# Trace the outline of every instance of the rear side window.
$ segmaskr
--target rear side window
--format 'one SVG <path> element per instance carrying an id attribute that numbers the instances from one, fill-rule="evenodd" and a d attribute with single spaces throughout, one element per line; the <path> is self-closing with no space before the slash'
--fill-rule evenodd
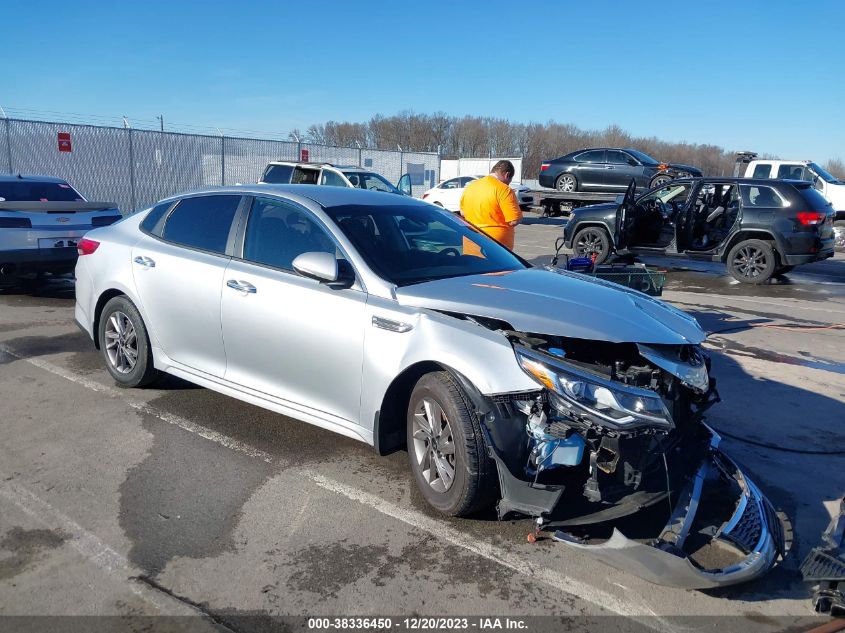
<path id="1" fill-rule="evenodd" d="M 270 165 L 267 168 L 262 179 L 263 183 L 277 184 L 286 184 L 291 182 L 291 175 L 293 171 L 293 167 L 289 165 Z"/>
<path id="2" fill-rule="evenodd" d="M 781 165 L 778 167 L 777 178 L 780 179 L 786 179 L 807 180 L 812 179 L 807 177 L 805 168 L 801 165 Z"/>
<path id="3" fill-rule="evenodd" d="M 575 156 L 574 160 L 578 162 L 595 163 L 601 163 L 605 162 L 605 150 L 593 150 L 584 152 Z"/>
<path id="4" fill-rule="evenodd" d="M 753 178 L 766 179 L 770 178 L 771 174 L 771 165 L 767 164 L 759 164 L 754 167 L 753 172 L 751 176 Z"/>
<path id="5" fill-rule="evenodd" d="M 224 253 L 232 223 L 241 198 L 236 195 L 214 195 L 183 199 L 167 218 L 162 234 L 163 239 L 186 246 L 216 253 Z"/>
<path id="6" fill-rule="evenodd" d="M 0 182 L 0 201 L 18 202 L 27 201 L 41 202 L 56 201 L 62 202 L 83 201 L 85 199 L 67 183 L 41 182 L 25 180 Z"/>
<path id="7" fill-rule="evenodd" d="M 782 197 L 778 194 L 774 188 L 766 186 L 746 185 L 741 185 L 742 204 L 749 207 L 758 207 L 777 208 L 786 206 Z"/>

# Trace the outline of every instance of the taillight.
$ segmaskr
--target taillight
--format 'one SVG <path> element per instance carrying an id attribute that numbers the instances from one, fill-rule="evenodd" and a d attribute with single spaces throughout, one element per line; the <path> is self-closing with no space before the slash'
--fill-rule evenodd
<path id="1" fill-rule="evenodd" d="M 821 224 L 825 221 L 826 215 L 825 213 L 815 212 L 797 212 L 797 218 L 799 223 L 805 226 L 813 226 Z"/>
<path id="2" fill-rule="evenodd" d="M 94 253 L 100 245 L 100 242 L 86 238 L 82 238 L 77 244 L 77 251 L 79 256 L 89 255 Z"/>
<path id="3" fill-rule="evenodd" d="M 550 164 L 548 163 L 542 163 L 540 169 L 541 172 L 547 170 L 550 166 Z"/>
<path id="4" fill-rule="evenodd" d="M 427 198 L 430 194 L 428 193 L 424 193 L 422 196 L 422 198 L 423 200 Z"/>

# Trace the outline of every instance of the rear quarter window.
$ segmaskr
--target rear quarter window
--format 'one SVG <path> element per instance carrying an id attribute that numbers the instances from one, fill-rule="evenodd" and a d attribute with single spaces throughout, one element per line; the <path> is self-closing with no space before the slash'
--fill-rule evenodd
<path id="1" fill-rule="evenodd" d="M 830 213 L 832 208 L 831 203 L 827 200 L 814 188 L 809 184 L 805 186 L 796 186 L 794 187 L 798 192 L 800 196 L 810 209 L 822 213 Z"/>
<path id="2" fill-rule="evenodd" d="M 173 201 L 169 201 L 155 206 L 147 215 L 141 223 L 139 228 L 148 233 L 160 236 L 161 232 L 161 227 L 162 221 L 166 213 L 173 205 Z"/>

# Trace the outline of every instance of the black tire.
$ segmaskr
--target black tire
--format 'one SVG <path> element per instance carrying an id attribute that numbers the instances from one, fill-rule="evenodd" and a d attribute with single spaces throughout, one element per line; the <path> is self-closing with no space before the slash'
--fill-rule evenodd
<path id="1" fill-rule="evenodd" d="M 132 302 L 126 296 L 117 296 L 108 301 L 104 307 L 99 320 L 98 337 L 101 352 L 105 361 L 107 369 L 119 386 L 130 388 L 147 386 L 159 378 L 160 372 L 154 368 L 151 347 L 147 330 L 140 314 Z M 135 357 L 132 364 L 133 352 Z"/>
<path id="2" fill-rule="evenodd" d="M 727 258 L 727 268 L 731 275 L 741 283 L 760 284 L 767 282 L 775 272 L 776 266 L 776 258 L 774 250 L 769 242 L 755 239 L 740 241 L 730 251 Z"/>
<path id="3" fill-rule="evenodd" d="M 590 257 L 595 254 L 595 263 L 600 264 L 607 260 L 610 254 L 610 237 L 606 230 L 600 227 L 594 226 L 590 226 L 581 229 L 574 235 L 572 244 L 576 256 L 581 257 Z"/>
<path id="4" fill-rule="evenodd" d="M 577 192 L 579 185 L 577 178 L 572 173 L 564 173 L 559 175 L 555 181 L 555 190 L 563 192 Z"/>
<path id="5" fill-rule="evenodd" d="M 439 371 L 424 375 L 416 384 L 410 398 L 407 414 L 407 446 L 410 466 L 418 487 L 426 501 L 437 510 L 449 516 L 466 516 L 491 506 L 498 492 L 498 481 L 494 463 L 488 455 L 477 417 L 464 390 L 447 371 Z M 436 421 L 435 425 L 440 428 L 440 434 L 432 441 L 431 427 L 426 427 L 430 412 Z M 452 480 L 440 476 L 441 472 L 447 472 L 451 464 Z M 435 455 L 446 468 L 442 471 L 436 467 Z"/>
<path id="6" fill-rule="evenodd" d="M 666 174 L 658 174 L 651 180 L 649 188 L 654 188 L 669 182 L 674 179 L 670 175 Z"/>

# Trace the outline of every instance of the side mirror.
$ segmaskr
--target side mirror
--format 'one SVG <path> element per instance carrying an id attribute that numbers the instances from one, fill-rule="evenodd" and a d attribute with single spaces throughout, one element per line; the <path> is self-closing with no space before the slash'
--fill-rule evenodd
<path id="1" fill-rule="evenodd" d="M 329 283 L 337 281 L 339 276 L 338 263 L 334 254 L 322 252 L 306 252 L 298 256 L 293 260 L 292 265 L 295 271 L 306 277 Z"/>
<path id="2" fill-rule="evenodd" d="M 407 174 L 402 175 L 397 184 L 397 187 L 403 195 L 412 196 L 412 190 L 411 179 L 410 174 L 406 173 Z"/>

